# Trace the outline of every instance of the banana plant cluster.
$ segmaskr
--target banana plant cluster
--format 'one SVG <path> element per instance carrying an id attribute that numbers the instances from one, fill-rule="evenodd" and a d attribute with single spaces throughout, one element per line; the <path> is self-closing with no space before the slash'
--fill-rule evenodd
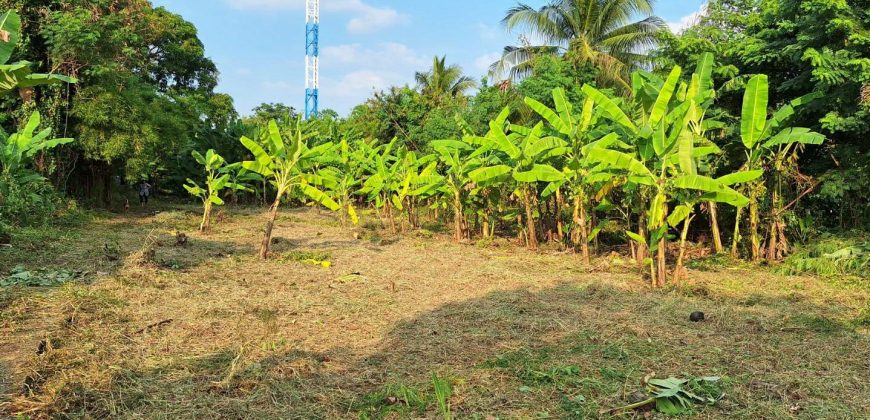
<path id="1" fill-rule="evenodd" d="M 385 143 L 370 139 L 319 137 L 317 146 L 307 146 L 310 137 L 301 121 L 284 129 L 290 140 L 286 143 L 278 126 L 273 121 L 258 142 L 243 137 L 242 141 L 255 158 L 241 166 L 271 181 L 277 193 L 260 254 L 266 256 L 276 210 L 283 196 L 312 201 L 341 212 L 342 223 L 358 224 L 367 206 L 393 231 L 421 227 L 420 216 L 428 214 L 432 222 L 451 221 L 455 241 L 492 237 L 498 232 L 517 232 L 518 239 L 534 250 L 543 238 L 575 250 L 589 263 L 597 238 L 616 209 L 622 214 L 625 236 L 642 271 L 655 287 L 664 285 L 670 276 L 682 278 L 690 225 L 704 209 L 717 236 L 716 205 L 736 207 L 738 229 L 744 207 L 750 209 L 750 237 L 757 238 L 757 206 L 766 185 L 776 185 L 777 173 L 786 171 L 801 144 L 820 144 L 825 138 L 806 129 L 786 127 L 796 107 L 812 99 L 808 97 L 794 101 L 767 118 L 766 77 L 757 75 L 747 86 L 740 134 L 748 159 L 738 171 L 724 174 L 717 170 L 713 159 L 722 152 L 707 134 L 720 132 L 726 125 L 711 116 L 716 94 L 713 84 L 714 56 L 705 53 L 691 75 L 676 66 L 664 77 L 640 70 L 632 75 L 630 98 L 622 98 L 588 85 L 581 87 L 586 98 L 576 110 L 563 89 L 553 90 L 553 108 L 528 97 L 525 102 L 541 121 L 529 127 L 510 121 L 511 109 L 504 109 L 479 136 L 459 120 L 464 133 L 460 138 L 429 141 L 431 153 L 409 150 L 395 139 Z M 772 241 L 784 236 L 775 209 L 770 216 Z M 678 240 L 673 271 L 667 266 L 670 241 Z M 774 192 L 772 202 L 781 200 Z"/>

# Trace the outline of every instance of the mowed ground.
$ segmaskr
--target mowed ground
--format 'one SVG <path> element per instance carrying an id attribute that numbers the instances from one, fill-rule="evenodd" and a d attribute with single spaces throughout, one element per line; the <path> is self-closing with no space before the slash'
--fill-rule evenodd
<path id="1" fill-rule="evenodd" d="M 736 266 L 689 272 L 689 283 L 659 291 L 648 290 L 628 263 L 601 257 L 592 268 L 583 266 L 575 256 L 550 250 L 533 253 L 503 241 L 487 244 L 453 244 L 448 237 L 426 231 L 394 235 L 371 228 L 342 228 L 332 215 L 309 209 L 285 210 L 278 217 L 273 258 L 263 262 L 254 257 L 266 213 L 256 209 L 229 209 L 210 235 L 195 233 L 199 215 L 195 207 L 100 218 L 79 226 L 25 231 L 15 237 L 17 247 L 0 251 L 0 276 L 19 263 L 29 268 L 72 269 L 85 272 L 77 281 L 53 289 L 0 288 L 0 416 L 24 413 L 32 417 L 110 418 L 438 418 L 431 377 L 434 373 L 452 383 L 451 407 L 455 418 L 606 418 L 601 410 L 625 405 L 629 395 L 643 388 L 643 377 L 721 376 L 724 398 L 714 407 L 696 407 L 697 418 L 870 418 L 870 331 L 853 322 L 870 297 L 867 287 L 805 277 L 784 277 L 759 268 Z M 135 257 L 148 242 L 157 250 L 153 264 Z M 690 323 L 687 316 L 696 309 L 707 313 L 707 322 Z M 175 246 L 175 229 L 189 234 L 189 246 Z M 331 262 L 329 268 L 300 260 L 310 257 Z M 45 352 L 36 353 L 44 339 Z"/>

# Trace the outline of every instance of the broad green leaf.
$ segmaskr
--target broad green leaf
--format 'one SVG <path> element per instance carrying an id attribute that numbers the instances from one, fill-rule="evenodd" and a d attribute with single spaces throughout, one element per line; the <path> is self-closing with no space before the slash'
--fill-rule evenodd
<path id="1" fill-rule="evenodd" d="M 263 165 L 259 162 L 253 161 L 246 161 L 242 163 L 242 167 L 247 170 L 251 171 L 268 178 L 274 175 L 274 172 L 267 166 Z"/>
<path id="2" fill-rule="evenodd" d="M 786 128 L 775 136 L 764 142 L 763 147 L 770 148 L 781 145 L 786 145 L 794 143 L 818 145 L 824 143 L 825 139 L 825 136 L 819 133 L 813 132 L 806 128 Z"/>
<path id="3" fill-rule="evenodd" d="M 300 189 L 304 194 L 313 200 L 327 208 L 333 211 L 338 211 L 341 207 L 335 201 L 322 191 L 308 184 L 301 184 Z"/>
<path id="4" fill-rule="evenodd" d="M 269 148 L 271 153 L 275 156 L 282 156 L 284 153 L 284 142 L 277 124 L 276 120 L 270 120 L 268 123 L 268 132 Z"/>
<path id="5" fill-rule="evenodd" d="M 695 162 L 693 155 L 694 151 L 694 136 L 690 130 L 684 128 L 678 138 L 678 157 L 681 173 L 693 175 L 697 173 Z"/>
<path id="6" fill-rule="evenodd" d="M 269 176 L 273 173 L 269 168 L 273 162 L 272 157 L 258 144 L 252 140 L 244 136 L 242 136 L 240 140 L 243 145 L 252 153 L 257 163 L 264 168 L 269 169 L 268 174 L 263 172 L 260 170 L 256 170 L 246 167 L 248 169 L 265 176 Z"/>
<path id="7" fill-rule="evenodd" d="M 469 173 L 469 178 L 475 182 L 484 182 L 504 175 L 511 172 L 512 168 L 506 165 L 494 165 L 496 166 L 482 167 L 474 170 Z"/>
<path id="8" fill-rule="evenodd" d="M 676 227 L 677 225 L 688 217 L 692 210 L 691 206 L 685 205 L 679 205 L 674 208 L 670 214 L 667 219 L 669 226 Z"/>
<path id="9" fill-rule="evenodd" d="M 554 101 L 555 108 L 563 122 L 567 124 L 569 129 L 567 134 L 571 134 L 574 124 L 572 112 L 572 106 L 567 97 L 565 89 L 560 87 L 558 87 L 553 89 L 552 94 Z"/>
<path id="10" fill-rule="evenodd" d="M 522 172 L 513 172 L 513 178 L 518 181 L 526 183 L 543 182 L 554 182 L 564 180 L 564 174 L 560 171 L 549 165 L 535 164 L 531 170 Z"/>
<path id="11" fill-rule="evenodd" d="M 647 240 L 641 236 L 634 232 L 630 231 L 625 231 L 626 235 L 636 242 L 645 245 L 647 244 Z"/>
<path id="12" fill-rule="evenodd" d="M 757 142 L 761 140 L 761 136 L 764 131 L 766 124 L 768 100 L 768 79 L 766 75 L 756 75 L 748 83 L 744 95 L 741 118 L 741 136 L 744 146 L 748 149 L 752 149 Z"/>
<path id="13" fill-rule="evenodd" d="M 668 110 L 668 105 L 672 98 L 681 74 L 681 69 L 679 66 L 675 66 L 672 70 L 661 89 L 654 105 L 650 113 L 649 122 L 650 126 L 656 126 L 664 117 Z"/>
<path id="14" fill-rule="evenodd" d="M 637 133 L 638 130 L 631 120 L 619 107 L 619 106 L 603 93 L 593 87 L 585 84 L 581 89 L 592 100 L 606 113 L 611 120 L 627 128 L 633 133 Z"/>
<path id="15" fill-rule="evenodd" d="M 698 76 L 699 84 L 696 100 L 699 103 L 712 97 L 713 86 L 712 73 L 715 60 L 714 55 L 709 52 L 705 53 L 699 58 L 695 72 Z"/>
<path id="16" fill-rule="evenodd" d="M 0 31 L 6 31 L 8 38 L 8 42 L 0 42 L 0 64 L 4 64 L 7 63 L 19 41 L 21 26 L 21 20 L 19 15 L 14 11 L 11 10 L 4 13 L 0 19 Z"/>
<path id="17" fill-rule="evenodd" d="M 664 194 L 658 193 L 653 199 L 650 205 L 648 225 L 652 228 L 655 228 L 661 226 L 665 217 L 666 198 Z"/>
<path id="18" fill-rule="evenodd" d="M 672 183 L 675 187 L 680 188 L 708 192 L 727 191 L 730 189 L 720 182 L 714 179 L 705 176 L 693 174 L 694 175 L 684 175 L 673 179 Z"/>
<path id="19" fill-rule="evenodd" d="M 396 209 L 400 210 L 400 211 L 404 209 L 401 198 L 398 195 L 394 194 L 392 195 L 391 196 L 391 201 Z"/>
<path id="20" fill-rule="evenodd" d="M 571 127 L 554 111 L 542 103 L 530 97 L 526 97 L 524 101 L 530 108 L 542 117 L 555 129 L 562 134 L 569 135 L 571 134 Z"/>
<path id="21" fill-rule="evenodd" d="M 627 170 L 632 174 L 637 175 L 655 178 L 651 171 L 642 163 L 629 154 L 607 149 L 594 148 L 589 150 L 587 158 L 591 161 L 604 163 L 613 168 Z"/>
<path id="22" fill-rule="evenodd" d="M 512 159 L 517 159 L 520 157 L 521 153 L 520 149 L 511 141 L 500 127 L 494 122 L 490 122 L 491 129 L 489 138 L 491 139 L 497 149 L 507 154 Z"/>
<path id="23" fill-rule="evenodd" d="M 435 140 L 429 143 L 433 149 L 437 150 L 442 149 L 446 151 L 459 150 L 472 150 L 473 146 L 471 144 L 458 140 L 449 139 L 445 140 Z"/>
<path id="24" fill-rule="evenodd" d="M 764 171 L 762 170 L 754 170 L 750 171 L 741 171 L 730 174 L 715 179 L 723 185 L 728 186 L 745 183 L 759 178 L 763 175 Z"/>
<path id="25" fill-rule="evenodd" d="M 219 197 L 216 195 L 212 195 L 210 196 L 209 197 L 209 201 L 216 205 L 221 206 L 225 204 L 223 200 Z"/>
<path id="26" fill-rule="evenodd" d="M 565 147 L 568 144 L 563 140 L 556 137 L 545 137 L 527 145 L 525 152 L 526 157 L 534 159 L 544 152 L 552 149 Z"/>

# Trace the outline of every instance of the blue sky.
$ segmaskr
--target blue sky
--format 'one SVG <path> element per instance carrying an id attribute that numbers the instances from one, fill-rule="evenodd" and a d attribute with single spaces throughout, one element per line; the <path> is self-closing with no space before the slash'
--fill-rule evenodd
<path id="1" fill-rule="evenodd" d="M 477 79 L 486 74 L 487 67 L 506 44 L 516 44 L 518 34 L 507 33 L 499 23 L 505 11 L 516 3 L 508 0 L 444 0 L 432 1 L 410 0 L 321 0 L 321 108 L 332 108 L 344 115 L 355 105 L 365 100 L 374 90 L 413 82 L 414 72 L 428 69 L 434 55 L 447 55 L 449 62 L 461 65 L 467 74 Z M 253 107 L 264 102 L 282 102 L 301 110 L 304 99 L 304 0 L 152 0 L 155 5 L 165 7 L 195 24 L 206 47 L 206 54 L 215 61 L 221 73 L 219 91 L 231 94 L 240 113 L 248 114 Z M 675 28 L 687 23 L 701 7 L 704 0 L 659 0 L 655 12 Z M 528 0 L 528 4 L 539 7 L 545 0 Z"/>

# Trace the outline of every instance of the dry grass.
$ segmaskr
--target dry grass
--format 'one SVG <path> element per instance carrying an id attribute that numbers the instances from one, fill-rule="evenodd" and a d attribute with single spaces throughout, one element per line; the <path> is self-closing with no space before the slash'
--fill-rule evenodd
<path id="1" fill-rule="evenodd" d="M 570 255 L 545 252 L 536 254 L 498 242 L 487 246 L 457 245 L 440 236 L 409 234 L 394 238 L 378 231 L 356 236 L 329 216 L 313 210 L 283 211 L 276 226 L 275 257 L 263 263 L 253 256 L 263 218 L 259 210 L 237 209 L 209 235 L 196 234 L 197 214 L 194 208 L 97 220 L 83 227 L 46 232 L 34 231 L 16 239 L 17 248 L 0 253 L 0 268 L 18 264 L 88 271 L 83 281 L 50 290 L 0 290 L 0 377 L 0 414 L 25 413 L 35 418 L 354 418 L 361 415 L 396 417 L 437 417 L 429 380 L 433 371 L 453 382 L 452 410 L 460 418 L 597 417 L 600 409 L 622 405 L 645 375 L 723 375 L 726 398 L 715 407 L 699 408 L 699 418 L 865 418 L 870 416 L 870 332 L 853 322 L 870 295 L 865 288 L 844 289 L 813 278 L 785 277 L 752 268 L 723 267 L 718 271 L 690 271 L 691 283 L 662 291 L 650 291 L 617 262 L 601 259 L 592 273 Z M 703 310 L 709 321 L 690 324 L 689 312 Z M 144 265 L 134 256 L 151 246 L 155 252 Z M 175 246 L 177 230 L 189 234 L 189 246 Z M 307 262 L 308 256 L 331 261 L 329 268 Z M 401 395 L 398 405 L 387 405 L 383 398 Z M 37 356 L 37 346 L 45 339 L 47 351 Z M 113 258 L 106 249 L 120 249 L 121 258 Z"/>

